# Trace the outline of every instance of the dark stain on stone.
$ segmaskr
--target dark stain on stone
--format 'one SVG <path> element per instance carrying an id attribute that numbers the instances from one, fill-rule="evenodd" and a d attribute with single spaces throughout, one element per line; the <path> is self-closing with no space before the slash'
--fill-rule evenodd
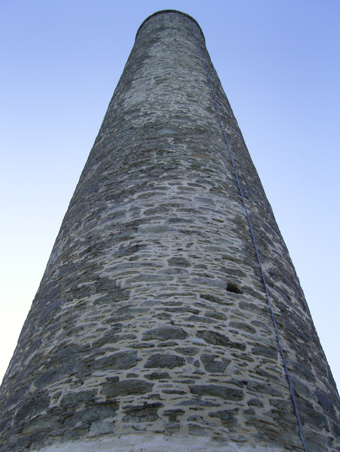
<path id="1" fill-rule="evenodd" d="M 234 283 L 229 282 L 228 281 L 226 290 L 229 292 L 235 293 L 237 294 L 241 294 L 244 292 Z"/>

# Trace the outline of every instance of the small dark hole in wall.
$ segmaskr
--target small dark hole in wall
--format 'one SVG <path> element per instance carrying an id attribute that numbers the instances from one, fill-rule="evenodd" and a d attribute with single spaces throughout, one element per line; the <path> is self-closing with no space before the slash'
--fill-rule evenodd
<path id="1" fill-rule="evenodd" d="M 230 292 L 239 294 L 243 293 L 242 291 L 236 284 L 232 283 L 227 283 L 227 287 L 226 290 Z"/>

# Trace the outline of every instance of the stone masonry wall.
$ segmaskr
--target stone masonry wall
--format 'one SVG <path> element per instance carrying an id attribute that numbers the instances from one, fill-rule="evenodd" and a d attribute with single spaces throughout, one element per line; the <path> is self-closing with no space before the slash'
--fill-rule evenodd
<path id="1" fill-rule="evenodd" d="M 246 218 L 195 36 L 195 31 L 207 65 L 250 214 L 297 400 L 309 452 L 340 451 L 339 396 L 289 255 L 231 109 L 206 49 L 203 35 L 193 18 L 177 12 L 163 12 L 150 17 L 142 25 L 66 214 L 42 280 L 1 388 L 0 401 L 0 451 L 20 452 L 70 444 L 76 449 L 77 441 L 101 441 L 106 438 L 145 437 L 201 444 L 205 441 L 217 448 L 235 444 L 248 451 L 257 446 L 271 450 L 303 450 L 292 402 Z"/>

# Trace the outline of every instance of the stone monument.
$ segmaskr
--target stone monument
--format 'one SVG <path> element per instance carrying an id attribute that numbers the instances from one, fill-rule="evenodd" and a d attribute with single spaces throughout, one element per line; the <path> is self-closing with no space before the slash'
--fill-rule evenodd
<path id="1" fill-rule="evenodd" d="M 202 31 L 194 18 L 176 11 L 161 11 L 147 18 L 138 31 L 135 42 L 69 206 L 1 388 L 0 405 L 0 443 L 2 452 L 51 452 L 224 451 L 283 451 L 340 452 L 339 396 L 290 257 L 235 118 L 209 56 Z"/>

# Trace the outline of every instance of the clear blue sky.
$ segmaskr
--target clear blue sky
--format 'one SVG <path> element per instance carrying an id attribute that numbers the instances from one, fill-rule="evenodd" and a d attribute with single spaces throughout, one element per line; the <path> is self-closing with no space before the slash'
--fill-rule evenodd
<path id="1" fill-rule="evenodd" d="M 338 288 L 340 269 L 340 218 L 339 210 L 340 176 L 339 146 L 340 140 L 340 0 L 254 0 L 165 1 L 65 0 L 0 0 L 0 50 L 1 60 L 0 83 L 0 149 L 1 153 L 0 206 L 0 378 L 6 369 L 24 320 L 38 286 L 63 217 L 118 80 L 133 44 L 136 31 L 147 16 L 160 9 L 178 9 L 193 16 L 202 27 L 209 51 L 240 126 L 298 273 L 322 343 L 337 382 L 340 387 L 340 297 Z"/>

